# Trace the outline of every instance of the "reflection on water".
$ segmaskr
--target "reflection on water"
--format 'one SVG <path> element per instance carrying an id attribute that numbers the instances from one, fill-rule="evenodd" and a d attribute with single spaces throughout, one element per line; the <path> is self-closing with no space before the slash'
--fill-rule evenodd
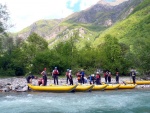
<path id="1" fill-rule="evenodd" d="M 150 90 L 125 90 L 117 91 L 119 90 L 115 90 L 113 91 L 106 91 L 88 92 L 82 93 L 84 92 L 66 93 L 59 93 L 39 92 L 33 92 L 13 93 L 0 93 L 0 109 L 1 113 L 41 113 L 39 112 L 48 113 L 99 113 L 146 113 L 150 113 Z"/>

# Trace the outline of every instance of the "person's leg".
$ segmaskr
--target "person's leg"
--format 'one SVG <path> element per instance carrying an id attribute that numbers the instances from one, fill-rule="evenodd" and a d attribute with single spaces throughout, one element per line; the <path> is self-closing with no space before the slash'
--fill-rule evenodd
<path id="1" fill-rule="evenodd" d="M 54 85 L 55 83 L 56 76 L 54 74 L 53 79 L 54 77 Z"/>
<path id="2" fill-rule="evenodd" d="M 45 82 L 43 78 L 42 80 L 42 84 L 44 87 L 44 82 Z"/>
<path id="3" fill-rule="evenodd" d="M 82 81 L 84 85 L 84 77 L 82 77 Z"/>
<path id="4" fill-rule="evenodd" d="M 111 82 L 111 78 L 109 76 L 109 84 Z"/>
<path id="5" fill-rule="evenodd" d="M 135 76 L 133 76 L 133 82 L 135 85 Z"/>
<path id="6" fill-rule="evenodd" d="M 67 76 L 66 83 L 67 85 L 68 83 L 68 78 Z"/>
<path id="7" fill-rule="evenodd" d="M 98 83 L 98 79 L 96 79 L 96 86 Z"/>
<path id="8" fill-rule="evenodd" d="M 58 86 L 58 74 L 56 77 L 57 84 Z"/>
<path id="9" fill-rule="evenodd" d="M 72 80 L 72 86 L 73 84 L 73 78 Z"/>
<path id="10" fill-rule="evenodd" d="M 47 77 L 45 77 L 44 84 L 45 87 L 47 84 Z"/>
<path id="11" fill-rule="evenodd" d="M 107 83 L 107 76 L 105 76 L 105 83 Z"/>
<path id="12" fill-rule="evenodd" d="M 100 85 L 100 78 L 98 78 L 98 85 Z"/>
<path id="13" fill-rule="evenodd" d="M 95 79 L 93 78 L 92 82 L 93 80 L 93 85 L 95 83 Z"/>
<path id="14" fill-rule="evenodd" d="M 134 82 L 134 76 L 132 76 L 133 84 Z"/>

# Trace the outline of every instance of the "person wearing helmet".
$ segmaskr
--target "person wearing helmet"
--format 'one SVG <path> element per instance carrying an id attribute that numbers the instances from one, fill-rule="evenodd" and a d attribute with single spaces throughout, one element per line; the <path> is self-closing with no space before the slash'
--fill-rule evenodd
<path id="1" fill-rule="evenodd" d="M 99 73 L 100 72 L 96 72 L 96 84 L 99 85 L 101 84 L 101 77 Z"/>
<path id="2" fill-rule="evenodd" d="M 69 70 L 69 77 L 70 85 L 73 85 L 73 79 L 72 74 L 72 70 Z"/>
<path id="3" fill-rule="evenodd" d="M 134 84 L 136 84 L 136 80 L 135 82 L 136 78 L 136 72 L 132 67 L 130 74 L 130 75 L 132 78 Z"/>
<path id="4" fill-rule="evenodd" d="M 55 68 L 52 72 L 52 75 L 54 79 L 54 84 L 56 84 L 56 81 L 58 86 L 58 76 L 59 72 L 56 66 Z"/>
<path id="5" fill-rule="evenodd" d="M 77 74 L 76 72 L 76 76 L 79 84 L 80 82 L 81 84 L 81 77 L 80 70 L 78 70 Z"/>
<path id="6" fill-rule="evenodd" d="M 91 74 L 89 78 L 90 80 L 90 84 L 94 84 L 95 82 L 95 75 L 93 74 Z"/>
<path id="7" fill-rule="evenodd" d="M 84 83 L 84 79 L 85 73 L 83 69 L 82 68 L 80 73 L 81 75 L 81 83 L 85 84 Z"/>

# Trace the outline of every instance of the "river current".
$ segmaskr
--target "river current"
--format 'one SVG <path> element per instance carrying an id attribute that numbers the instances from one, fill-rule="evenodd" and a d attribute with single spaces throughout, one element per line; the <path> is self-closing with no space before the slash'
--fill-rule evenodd
<path id="1" fill-rule="evenodd" d="M 150 90 L 141 90 L 136 89 L 132 90 L 127 90 L 99 91 L 85 92 L 65 93 L 60 93 L 40 92 L 31 92 L 5 93 L 0 93 L 0 113 L 150 113 Z"/>

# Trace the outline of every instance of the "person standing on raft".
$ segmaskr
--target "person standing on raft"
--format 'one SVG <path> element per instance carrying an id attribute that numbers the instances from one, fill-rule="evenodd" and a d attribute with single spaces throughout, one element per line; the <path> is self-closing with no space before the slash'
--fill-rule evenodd
<path id="1" fill-rule="evenodd" d="M 84 83 L 84 79 L 85 73 L 83 69 L 82 68 L 80 73 L 81 75 L 81 83 L 85 84 Z"/>
<path id="2" fill-rule="evenodd" d="M 57 70 L 57 67 L 55 67 L 55 69 L 53 70 L 52 75 L 54 79 L 54 84 L 56 84 L 57 81 L 57 85 L 58 85 L 58 74 L 59 74 L 59 71 Z M 56 81 L 56 82 L 55 81 Z"/>
<path id="3" fill-rule="evenodd" d="M 119 83 L 119 72 L 117 70 L 116 75 L 116 83 Z"/>
<path id="4" fill-rule="evenodd" d="M 99 85 L 101 84 L 101 77 L 99 73 L 100 72 L 96 72 L 96 84 Z"/>
<path id="5" fill-rule="evenodd" d="M 80 82 L 81 84 L 81 75 L 79 69 L 77 73 L 76 72 L 76 76 L 79 84 Z"/>
<path id="6" fill-rule="evenodd" d="M 70 85 L 73 85 L 73 79 L 72 74 L 72 70 L 69 70 L 69 77 Z"/>
<path id="7" fill-rule="evenodd" d="M 65 75 L 66 77 L 66 84 L 68 84 L 69 78 L 69 70 L 68 68 Z"/>
<path id="8" fill-rule="evenodd" d="M 136 73 L 134 69 L 131 69 L 130 75 L 132 78 L 134 85 L 136 82 L 135 81 L 136 77 Z"/>
<path id="9" fill-rule="evenodd" d="M 41 74 L 43 77 L 42 81 L 42 85 L 45 86 L 47 85 L 47 77 L 46 68 L 44 68 L 44 69 L 41 73 Z M 43 84 L 43 82 L 44 82 L 44 83 Z"/>
<path id="10" fill-rule="evenodd" d="M 107 83 L 108 77 L 108 73 L 109 75 L 108 71 L 105 71 L 104 73 L 105 83 Z"/>
<path id="11" fill-rule="evenodd" d="M 110 71 L 108 74 L 108 83 L 111 83 L 111 78 L 112 76 Z"/>

